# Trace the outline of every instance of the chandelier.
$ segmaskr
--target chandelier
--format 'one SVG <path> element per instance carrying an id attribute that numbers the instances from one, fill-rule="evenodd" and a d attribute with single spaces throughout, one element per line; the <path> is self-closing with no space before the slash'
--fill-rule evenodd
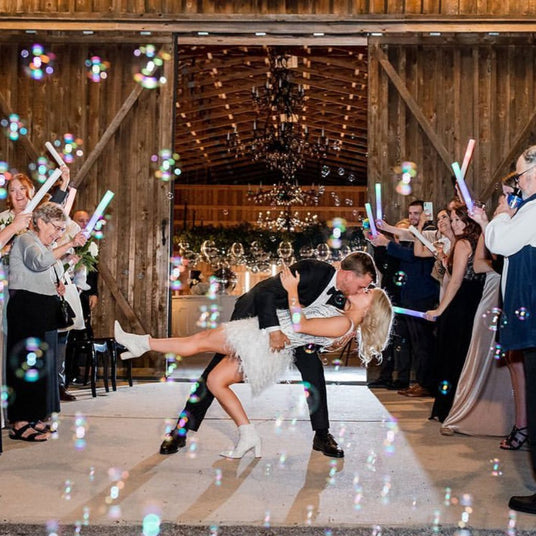
<path id="1" fill-rule="evenodd" d="M 320 198 L 324 192 L 324 186 L 312 186 L 307 190 L 301 188 L 297 183 L 293 184 L 287 182 L 275 184 L 271 189 L 263 189 L 260 186 L 256 192 L 249 190 L 247 194 L 247 199 L 258 204 L 269 205 L 273 207 L 280 206 L 289 207 L 298 205 L 307 206 L 317 206 Z"/>
<path id="2" fill-rule="evenodd" d="M 277 214 L 272 214 L 272 211 L 260 212 L 259 213 L 257 221 L 257 226 L 263 229 L 275 231 L 283 231 L 292 232 L 301 231 L 309 227 L 318 223 L 318 215 L 308 212 L 301 217 L 298 211 L 292 212 L 290 207 L 286 207 Z"/>
<path id="3" fill-rule="evenodd" d="M 227 150 L 237 158 L 248 153 L 253 161 L 262 162 L 271 170 L 281 172 L 283 179 L 288 180 L 293 178 L 297 170 L 303 167 L 306 157 L 317 159 L 325 159 L 329 150 L 340 150 L 340 140 L 331 140 L 324 135 L 324 128 L 316 140 L 310 140 L 308 126 L 299 122 L 299 115 L 304 109 L 306 99 L 304 86 L 293 82 L 290 69 L 297 68 L 297 57 L 286 54 L 278 54 L 271 50 L 269 54 L 269 69 L 266 82 L 261 88 L 252 87 L 251 95 L 257 116 L 253 123 L 253 132 L 252 141 L 248 143 L 243 142 L 235 126 L 233 131 L 227 133 Z"/>

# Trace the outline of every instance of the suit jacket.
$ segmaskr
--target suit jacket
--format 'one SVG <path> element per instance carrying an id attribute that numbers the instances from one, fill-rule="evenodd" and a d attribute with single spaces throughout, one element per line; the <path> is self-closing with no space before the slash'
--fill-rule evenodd
<path id="1" fill-rule="evenodd" d="M 257 316 L 259 321 L 259 328 L 263 329 L 279 325 L 276 309 L 288 309 L 288 298 L 286 290 L 282 286 L 279 275 L 276 275 L 260 282 L 248 292 L 239 297 L 235 305 L 231 319 L 234 320 Z M 292 273 L 299 272 L 300 276 L 300 282 L 298 288 L 300 303 L 305 306 L 309 305 L 314 302 L 328 285 L 333 277 L 335 270 L 330 264 L 320 261 L 307 259 L 298 262 L 289 267 Z"/>

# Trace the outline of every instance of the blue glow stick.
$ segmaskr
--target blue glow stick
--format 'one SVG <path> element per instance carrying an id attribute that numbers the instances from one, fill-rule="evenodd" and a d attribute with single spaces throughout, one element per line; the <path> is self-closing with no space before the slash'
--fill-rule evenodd
<path id="1" fill-rule="evenodd" d="M 365 207 L 367 215 L 369 222 L 371 235 L 374 237 L 378 235 L 378 232 L 376 227 L 372 210 L 370 203 L 365 203 Z"/>
<path id="2" fill-rule="evenodd" d="M 402 314 L 418 318 L 421 318 L 426 320 L 435 321 L 435 317 L 433 320 L 426 316 L 426 314 L 427 313 L 414 310 L 396 306 L 393 306 L 393 311 L 398 314 Z"/>
<path id="3" fill-rule="evenodd" d="M 114 196 L 114 193 L 108 190 L 104 195 L 96 209 L 87 225 L 83 231 L 86 236 L 89 237 L 95 226 Z"/>
<path id="4" fill-rule="evenodd" d="M 378 220 L 383 220 L 383 215 L 381 197 L 381 183 L 377 183 L 375 184 L 376 204 L 376 216 Z"/>
<path id="5" fill-rule="evenodd" d="M 469 213 L 472 213 L 474 207 L 474 203 L 472 199 L 466 184 L 463 177 L 461 170 L 457 162 L 453 162 L 451 165 L 455 175 L 461 194 L 466 205 Z"/>

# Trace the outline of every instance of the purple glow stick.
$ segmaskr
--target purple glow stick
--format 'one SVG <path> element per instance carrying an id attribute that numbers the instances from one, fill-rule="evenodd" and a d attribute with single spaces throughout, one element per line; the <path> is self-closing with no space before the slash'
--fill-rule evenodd
<path id="1" fill-rule="evenodd" d="M 466 184 L 462 175 L 462 173 L 458 163 L 456 162 L 451 163 L 461 194 L 466 205 L 469 213 L 473 213 L 474 204 Z"/>
<path id="2" fill-rule="evenodd" d="M 369 219 L 370 231 L 372 236 L 375 237 L 379 234 L 376 227 L 372 210 L 370 203 L 365 203 L 365 207 L 367 215 L 368 221 Z"/>
<path id="3" fill-rule="evenodd" d="M 427 313 L 414 310 L 396 306 L 393 306 L 393 311 L 398 314 L 402 314 L 431 321 L 435 321 L 435 318 L 432 320 L 426 316 L 426 314 Z"/>

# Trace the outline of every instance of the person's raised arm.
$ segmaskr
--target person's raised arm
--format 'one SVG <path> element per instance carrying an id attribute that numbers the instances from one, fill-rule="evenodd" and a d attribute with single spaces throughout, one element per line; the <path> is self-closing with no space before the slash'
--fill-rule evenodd
<path id="1" fill-rule="evenodd" d="M 431 318 L 435 318 L 439 316 L 444 312 L 455 296 L 459 289 L 463 281 L 468 261 L 472 252 L 470 244 L 467 240 L 463 239 L 456 242 L 454 252 L 452 274 L 449 280 L 442 299 L 441 302 L 437 308 L 426 312 L 427 316 Z"/>
<path id="2" fill-rule="evenodd" d="M 406 229 L 393 226 L 389 224 L 383 220 L 377 220 L 376 223 L 377 228 L 381 230 L 392 234 L 399 237 L 400 240 L 403 241 L 410 242 L 415 240 L 415 238 L 411 232 Z"/>
<path id="3" fill-rule="evenodd" d="M 21 212 L 15 216 L 11 224 L 7 225 L 5 228 L 0 231 L 0 248 L 4 247 L 11 239 L 14 236 L 18 233 L 27 229 L 29 225 L 32 215 L 31 213 L 25 213 Z"/>
<path id="4" fill-rule="evenodd" d="M 283 288 L 287 291 L 288 297 L 289 309 L 293 328 L 295 332 L 318 336 L 332 337 L 335 338 L 346 334 L 351 325 L 351 321 L 345 316 L 337 316 L 325 318 L 312 318 L 308 319 L 304 314 L 301 306 L 299 302 L 298 287 L 300 279 L 299 271 L 294 275 L 286 265 L 284 265 L 280 276 Z"/>
<path id="5" fill-rule="evenodd" d="M 485 273 L 493 271 L 492 262 L 491 256 L 486 254 L 486 250 L 484 238 L 484 234 L 481 234 L 478 241 L 475 251 L 473 266 L 475 273 Z"/>

